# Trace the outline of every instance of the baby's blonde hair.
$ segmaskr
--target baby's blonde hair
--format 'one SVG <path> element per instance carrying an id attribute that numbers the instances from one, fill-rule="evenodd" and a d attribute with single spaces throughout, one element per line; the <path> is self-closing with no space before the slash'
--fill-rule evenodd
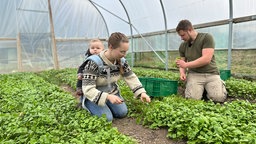
<path id="1" fill-rule="evenodd" d="M 104 46 L 102 41 L 99 39 L 92 39 L 91 41 L 90 39 L 89 45 L 90 47 L 91 43 L 98 42 L 102 43 L 103 47 Z"/>

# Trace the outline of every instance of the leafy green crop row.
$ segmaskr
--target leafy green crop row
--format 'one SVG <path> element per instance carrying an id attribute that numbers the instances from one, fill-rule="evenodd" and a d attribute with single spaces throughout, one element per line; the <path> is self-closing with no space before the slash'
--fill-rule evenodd
<path id="1" fill-rule="evenodd" d="M 173 73 L 175 72 L 161 70 L 153 69 L 137 68 L 133 68 L 134 73 L 140 77 L 150 77 L 163 78 L 173 80 L 179 80 L 179 73 Z"/>
<path id="2" fill-rule="evenodd" d="M 226 87 L 228 91 L 229 96 L 234 97 L 242 98 L 255 99 L 256 97 L 256 82 L 252 82 L 247 80 L 231 78 L 226 81 Z M 182 86 L 184 89 L 184 83 L 180 81 L 179 80 L 179 74 L 173 72 L 160 70 L 156 70 L 141 68 L 134 68 L 133 70 L 138 76 L 143 77 L 151 77 L 162 78 L 179 81 L 179 86 Z"/>
<path id="3" fill-rule="evenodd" d="M 245 101 L 234 101 L 230 103 L 226 103 L 222 105 L 209 102 L 190 100 L 175 96 L 155 99 L 150 104 L 142 103 L 137 99 L 133 98 L 132 93 L 122 80 L 119 83 L 123 97 L 125 97 L 129 110 L 129 115 L 138 119 L 138 122 L 142 122 L 143 124 L 152 128 L 164 127 L 168 127 L 168 137 L 176 139 L 184 139 L 188 140 L 188 143 L 256 143 L 256 105 Z M 248 97 L 255 97 L 255 83 L 244 80 L 240 80 L 232 78 L 226 81 L 227 88 L 229 92 L 229 95 L 241 97 L 247 96 Z M 134 71 L 139 77 L 158 77 L 176 80 L 178 80 L 178 74 L 176 73 L 154 70 L 135 68 Z M 57 73 L 56 75 L 61 78 L 63 82 L 71 83 L 77 76 L 73 74 L 77 70 L 68 69 L 69 72 Z"/>
<path id="4" fill-rule="evenodd" d="M 139 100 L 132 99 L 132 93 L 128 90 L 126 86 L 121 86 L 122 96 L 126 99 L 129 109 L 129 115 L 137 118 L 138 122 L 142 122 L 142 124 L 151 128 L 155 129 L 161 127 L 168 127 L 168 137 L 175 139 L 185 139 L 189 143 L 256 143 L 256 105 L 245 101 L 234 101 L 230 103 L 226 103 L 222 105 L 211 102 L 199 101 L 187 99 L 177 96 L 163 97 L 160 99 L 155 97 L 150 104 L 139 104 Z"/>
<path id="5" fill-rule="evenodd" d="M 247 80 L 231 78 L 226 81 L 226 87 L 228 91 L 229 96 L 232 97 L 242 98 L 255 99 L 256 97 L 256 82 L 252 82 Z M 39 75 L 46 78 L 50 78 L 51 79 L 47 81 L 65 83 L 69 85 L 74 89 L 76 88 L 76 69 L 65 69 L 61 70 L 55 70 L 45 71 Z M 133 68 L 133 71 L 140 77 L 150 77 L 163 78 L 172 80 L 176 80 L 179 82 L 179 86 L 185 88 L 184 83 L 180 81 L 179 80 L 179 74 L 173 72 L 160 70 L 156 70 L 141 68 Z"/>
<path id="6" fill-rule="evenodd" d="M 105 118 L 99 118 L 92 116 L 84 110 L 79 110 L 75 107 L 76 103 L 72 95 L 62 91 L 58 86 L 48 83 L 42 78 L 32 73 L 16 73 L 18 74 L 6 75 L 0 75 L 0 106 L 1 104 L 0 113 L 0 143 L 82 143 L 114 143 L 118 144 L 125 143 L 135 143 L 135 141 L 119 133 L 117 129 L 112 127 L 111 123 L 107 122 Z"/>
<path id="7" fill-rule="evenodd" d="M 44 78 L 48 81 L 56 83 L 56 84 L 63 83 L 70 85 L 73 89 L 76 89 L 77 75 L 76 76 L 77 70 L 77 69 L 72 68 L 68 68 L 66 69 L 58 70 L 54 70 L 44 71 L 38 74 Z M 172 80 L 179 80 L 179 74 L 168 71 L 158 70 L 154 70 L 142 68 L 133 68 L 133 71 L 140 77 L 151 77 L 164 78 Z"/>
<path id="8" fill-rule="evenodd" d="M 59 85 L 63 83 L 70 85 L 74 90 L 76 89 L 77 75 L 77 69 L 71 68 L 66 68 L 68 69 L 56 70 L 52 70 L 44 71 L 40 73 L 38 73 L 39 76 L 44 78 L 46 80 L 57 85 Z"/>
<path id="9" fill-rule="evenodd" d="M 256 106 L 249 103 L 244 102 L 244 101 L 225 104 L 224 106 L 216 105 L 213 103 L 207 103 L 200 101 L 186 100 L 178 98 L 167 98 L 162 101 L 155 104 L 154 106 L 159 108 L 155 109 L 151 109 L 147 111 L 146 116 L 144 120 L 144 124 L 149 124 L 153 128 L 167 126 L 169 132 L 168 136 L 172 138 L 187 138 L 189 142 L 194 143 L 239 143 L 243 142 L 250 143 L 256 143 L 256 125 L 255 118 L 256 111 L 254 110 Z"/>
<path id="10" fill-rule="evenodd" d="M 153 100 L 149 105 L 145 104 L 139 104 L 139 101 L 132 98 L 132 93 L 129 91 L 127 86 L 123 85 L 123 82 L 120 82 L 122 94 L 125 98 L 128 104 L 129 110 L 129 115 L 137 118 L 138 122 L 142 122 L 143 124 L 152 128 L 167 127 L 168 129 L 168 137 L 176 139 L 186 139 L 190 143 L 256 143 L 256 115 L 256 105 L 243 100 L 226 103 L 222 105 L 209 102 L 190 100 L 175 96 L 158 98 Z M 256 87 L 255 82 L 250 82 L 250 81 L 231 78 L 225 82 L 231 96 L 234 96 L 248 98 L 255 98 Z M 153 77 L 149 73 L 153 73 L 155 77 L 169 78 L 161 71 L 159 76 L 151 70 L 143 71 L 138 73 L 138 75 L 141 73 L 149 77 Z"/>
<path id="11" fill-rule="evenodd" d="M 256 82 L 252 82 L 247 80 L 231 78 L 226 81 L 226 87 L 228 91 L 229 95 L 229 96 L 234 97 L 248 98 L 252 99 L 256 98 Z M 76 85 L 76 69 L 64 69 L 62 70 L 52 70 L 43 72 L 42 78 L 43 77 L 50 77 L 51 79 L 50 81 L 58 81 L 63 82 L 69 85 L 74 89 L 75 89 Z M 170 71 L 166 71 L 154 69 L 137 68 L 133 68 L 133 71 L 140 77 L 150 77 L 163 78 L 172 80 L 176 80 L 179 82 L 179 86 L 182 86 L 184 89 L 184 83 L 180 81 L 179 80 L 179 73 L 172 72 Z M 52 80 L 52 77 L 53 78 L 58 79 L 56 80 Z"/>
<path id="12" fill-rule="evenodd" d="M 230 96 L 235 97 L 241 97 L 245 98 L 254 99 L 256 98 L 256 82 L 252 82 L 247 80 L 239 79 L 238 79 L 231 78 L 226 81 L 226 87 Z"/>
<path id="13" fill-rule="evenodd" d="M 229 96 L 233 97 L 242 98 L 255 99 L 256 97 L 256 82 L 248 81 L 249 80 L 231 78 L 227 80 L 226 81 L 226 87 L 228 91 Z M 150 77 L 163 78 L 173 80 L 178 80 L 179 82 L 179 86 L 182 86 L 184 89 L 184 83 L 180 81 L 179 80 L 179 74 L 173 72 L 160 70 L 156 70 L 141 68 L 134 68 L 133 70 L 138 76 L 143 77 Z"/>

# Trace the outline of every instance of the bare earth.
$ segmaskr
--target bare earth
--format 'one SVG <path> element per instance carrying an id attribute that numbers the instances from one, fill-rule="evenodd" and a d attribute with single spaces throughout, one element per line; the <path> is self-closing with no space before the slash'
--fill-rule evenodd
<path id="1" fill-rule="evenodd" d="M 167 129 L 162 129 L 154 130 L 147 128 L 146 128 L 141 125 L 136 124 L 136 120 L 135 119 L 126 117 L 127 118 L 117 119 L 113 120 L 113 127 L 117 127 L 120 133 L 131 137 L 137 140 L 138 143 L 143 144 L 185 144 L 185 142 L 183 141 L 174 141 L 166 137 L 168 132 Z"/>
<path id="2" fill-rule="evenodd" d="M 186 142 L 182 141 L 175 141 L 170 139 L 166 137 L 168 132 L 167 129 L 162 128 L 162 129 L 153 130 L 142 126 L 142 125 L 137 124 L 135 119 L 133 118 L 125 117 L 127 118 L 118 119 L 114 119 L 112 125 L 113 123 L 113 127 L 116 127 L 120 133 L 131 137 L 134 139 L 136 139 L 139 144 L 186 144 Z M 70 93 L 76 98 L 78 98 L 76 95 L 75 91 L 69 86 L 67 85 L 62 85 L 61 88 L 65 91 L 69 92 Z"/>

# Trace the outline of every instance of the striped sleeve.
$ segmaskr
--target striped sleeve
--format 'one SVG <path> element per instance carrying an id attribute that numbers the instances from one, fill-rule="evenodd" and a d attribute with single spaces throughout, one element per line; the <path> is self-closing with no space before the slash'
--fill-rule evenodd
<path id="1" fill-rule="evenodd" d="M 134 94 L 135 97 L 137 97 L 142 93 L 146 93 L 146 92 L 141 83 L 136 75 L 131 69 L 127 62 L 125 62 L 123 66 L 124 72 L 123 77 L 125 81 Z"/>

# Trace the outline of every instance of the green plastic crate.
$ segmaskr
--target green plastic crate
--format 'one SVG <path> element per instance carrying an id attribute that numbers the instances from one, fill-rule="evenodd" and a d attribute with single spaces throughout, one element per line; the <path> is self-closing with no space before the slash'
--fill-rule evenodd
<path id="1" fill-rule="evenodd" d="M 230 78 L 231 76 L 231 70 L 220 70 L 220 75 L 221 79 L 225 81 L 226 80 Z"/>
<path id="2" fill-rule="evenodd" d="M 142 77 L 138 79 L 141 81 L 141 82 L 143 86 L 147 92 L 148 95 L 154 97 L 169 96 L 173 94 L 177 94 L 178 85 L 178 81 L 164 79 L 158 78 L 152 78 Z"/>

